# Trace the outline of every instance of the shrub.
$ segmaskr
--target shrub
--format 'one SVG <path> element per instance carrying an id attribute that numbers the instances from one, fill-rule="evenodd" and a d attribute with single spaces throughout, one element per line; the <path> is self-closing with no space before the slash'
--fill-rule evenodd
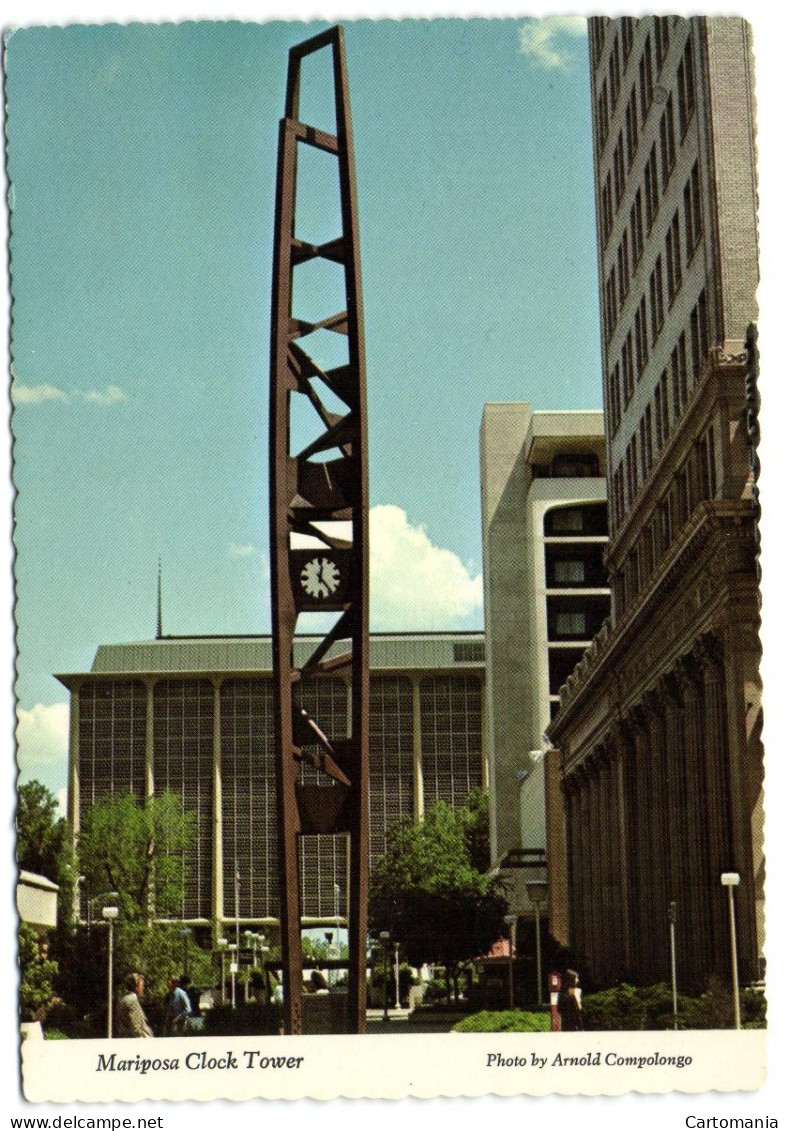
<path id="1" fill-rule="evenodd" d="M 550 1015 L 546 1012 L 529 1012 L 521 1010 L 506 1010 L 504 1011 L 482 1011 L 468 1016 L 453 1026 L 453 1032 L 470 1033 L 518 1032 L 550 1032 Z"/>
<path id="2" fill-rule="evenodd" d="M 638 988 L 624 983 L 610 989 L 583 996 L 584 1027 L 590 1030 L 668 1030 L 674 1027 L 672 988 L 664 983 Z M 677 1003 L 678 1028 L 685 1030 L 725 1029 L 733 1026 L 731 991 L 718 979 L 711 979 L 708 989 L 697 998 L 678 994 Z M 742 1022 L 744 1028 L 763 1028 L 765 1024 L 766 1005 L 763 995 L 759 991 L 747 990 L 742 994 Z"/>

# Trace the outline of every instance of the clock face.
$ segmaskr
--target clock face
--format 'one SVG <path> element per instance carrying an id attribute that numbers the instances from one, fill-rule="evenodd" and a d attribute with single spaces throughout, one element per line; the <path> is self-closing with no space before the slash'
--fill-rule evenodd
<path id="1" fill-rule="evenodd" d="M 336 592 L 340 584 L 340 572 L 338 566 L 329 558 L 317 556 L 307 561 L 300 572 L 300 582 L 305 594 L 314 599 L 328 599 Z"/>

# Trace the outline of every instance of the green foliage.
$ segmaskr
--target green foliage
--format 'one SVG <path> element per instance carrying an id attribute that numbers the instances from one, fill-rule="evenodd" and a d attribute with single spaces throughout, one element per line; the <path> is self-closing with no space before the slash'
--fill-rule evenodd
<path id="1" fill-rule="evenodd" d="M 184 886 L 185 856 L 195 838 L 195 814 L 182 812 L 180 799 L 173 792 L 166 792 L 141 804 L 129 793 L 96 802 L 84 814 L 78 842 L 78 854 L 88 896 L 106 891 L 117 891 L 121 922 L 128 923 L 147 920 L 152 910 L 160 917 L 174 917 L 179 914 Z"/>
<path id="2" fill-rule="evenodd" d="M 665 1030 L 674 1028 L 673 1004 L 671 987 L 663 982 L 645 988 L 622 984 L 607 990 L 583 996 L 584 1027 L 590 1030 Z M 682 1030 L 731 1028 L 733 1023 L 731 990 L 718 980 L 714 978 L 705 994 L 695 997 L 679 994 L 677 1002 L 678 1027 Z M 743 1026 L 749 1028 L 764 1028 L 766 1007 L 763 994 L 747 990 L 741 996 Z"/>
<path id="3" fill-rule="evenodd" d="M 469 1033 L 517 1032 L 550 1032 L 550 1015 L 545 1012 L 529 1012 L 521 1010 L 505 1010 L 503 1011 L 483 1011 L 467 1016 L 453 1026 L 452 1032 Z"/>
<path id="4" fill-rule="evenodd" d="M 378 861 L 371 878 L 369 909 L 371 924 L 376 929 L 388 929 L 401 944 L 410 964 L 418 966 L 428 962 L 444 965 L 454 976 L 460 964 L 486 952 L 502 932 L 506 901 L 494 879 L 477 869 L 472 862 L 469 844 L 469 830 L 476 820 L 468 809 L 455 810 L 445 803 L 439 802 L 426 812 L 422 822 L 402 821 L 390 831 L 388 853 Z"/>
<path id="5" fill-rule="evenodd" d="M 37 931 L 30 924 L 22 922 L 19 932 L 19 961 L 21 977 L 19 991 L 22 1014 L 24 1018 L 32 1018 L 37 1011 L 48 1004 L 54 998 L 54 980 L 58 972 L 58 963 L 47 957 L 43 951 L 42 942 Z"/>
<path id="6" fill-rule="evenodd" d="M 59 885 L 58 916 L 60 922 L 68 923 L 72 920 L 73 890 L 75 871 L 74 849 L 69 828 L 65 819 L 57 817 L 57 800 L 48 788 L 36 780 L 20 785 L 18 792 L 16 819 L 17 841 L 17 861 L 20 869 L 43 875 Z"/>

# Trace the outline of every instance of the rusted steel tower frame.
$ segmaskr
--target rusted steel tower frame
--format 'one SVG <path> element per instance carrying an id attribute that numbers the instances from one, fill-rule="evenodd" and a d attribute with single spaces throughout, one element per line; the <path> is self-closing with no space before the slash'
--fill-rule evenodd
<path id="1" fill-rule="evenodd" d="M 278 814 L 280 849 L 280 914 L 286 1033 L 301 1033 L 302 991 L 301 918 L 298 866 L 298 835 L 310 832 L 348 832 L 350 842 L 348 1031 L 364 1033 L 366 1008 L 369 666 L 368 581 L 368 500 L 365 369 L 359 245 L 350 109 L 342 29 L 337 26 L 290 49 L 285 116 L 280 123 L 272 291 L 270 429 L 270 529 Z M 297 145 L 310 145 L 338 157 L 342 235 L 326 245 L 309 245 L 295 238 Z M 317 256 L 343 265 L 346 308 L 312 325 L 294 319 L 292 305 L 294 267 Z M 298 686 L 303 677 L 331 668 L 348 670 L 351 688 L 350 733 L 346 740 L 326 739 L 317 720 L 309 719 L 298 703 Z M 301 62 L 304 57 L 325 48 L 331 50 L 335 93 L 336 137 L 298 121 Z M 323 540 L 318 555 L 341 579 L 335 595 L 321 605 L 305 589 L 303 580 L 310 552 L 291 548 L 291 533 L 311 534 Z M 293 644 L 298 613 L 321 608 L 342 612 L 339 620 L 301 667 L 296 669 Z M 325 434 L 294 457 L 289 454 L 291 396 L 306 395 L 326 426 Z M 348 365 L 323 372 L 297 340 L 320 327 L 348 336 Z M 306 760 L 331 779 L 327 786 L 302 786 L 298 781 L 299 761 Z M 312 522 L 351 520 L 350 543 L 321 534 Z M 319 399 L 322 384 L 349 407 L 345 416 L 327 411 Z M 337 447 L 342 458 L 326 463 L 310 463 L 310 456 Z M 324 659 L 337 641 L 348 641 L 348 650 L 339 661 Z M 317 743 L 319 754 L 303 749 Z"/>

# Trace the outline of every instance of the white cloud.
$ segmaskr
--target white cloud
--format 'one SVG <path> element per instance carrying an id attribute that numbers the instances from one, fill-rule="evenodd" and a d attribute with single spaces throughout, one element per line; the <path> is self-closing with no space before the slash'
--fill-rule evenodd
<path id="1" fill-rule="evenodd" d="M 29 387 L 15 379 L 12 384 L 12 401 L 18 405 L 28 404 L 28 405 L 52 402 L 68 404 L 74 400 L 102 406 L 108 406 L 126 400 L 126 396 L 122 388 L 116 385 L 108 385 L 104 390 L 86 390 L 72 389 L 71 394 L 58 387 L 46 383 Z"/>
<path id="2" fill-rule="evenodd" d="M 25 385 L 15 380 L 12 384 L 12 399 L 15 404 L 37 404 L 54 401 L 67 404 L 69 399 L 64 391 L 54 386 L 47 384 L 32 386 Z"/>
<path id="3" fill-rule="evenodd" d="M 577 39 L 586 35 L 587 22 L 585 17 L 577 16 L 555 16 L 540 20 L 534 19 L 528 20 L 519 30 L 520 52 L 533 59 L 545 69 L 567 69 L 572 58 L 565 45 L 566 39 Z"/>
<path id="4" fill-rule="evenodd" d="M 228 553 L 230 557 L 236 559 L 249 557 L 255 553 L 255 546 L 249 543 L 245 544 L 231 543 L 228 548 Z"/>
<path id="5" fill-rule="evenodd" d="M 73 393 L 76 398 L 85 402 L 105 406 L 111 405 L 125 400 L 126 396 L 122 389 L 116 385 L 108 385 L 106 389 L 102 391 L 98 390 L 74 390 Z"/>
<path id="6" fill-rule="evenodd" d="M 473 576 L 456 554 L 431 542 L 423 526 L 411 526 L 404 510 L 396 505 L 379 505 L 370 510 L 371 624 L 376 630 L 450 629 L 482 608 L 482 574 Z"/>
<path id="7" fill-rule="evenodd" d="M 49 705 L 37 703 L 29 710 L 21 707 L 17 708 L 17 736 L 20 769 L 26 776 L 36 767 L 53 766 L 66 761 L 68 753 L 69 707 L 64 701 Z"/>

